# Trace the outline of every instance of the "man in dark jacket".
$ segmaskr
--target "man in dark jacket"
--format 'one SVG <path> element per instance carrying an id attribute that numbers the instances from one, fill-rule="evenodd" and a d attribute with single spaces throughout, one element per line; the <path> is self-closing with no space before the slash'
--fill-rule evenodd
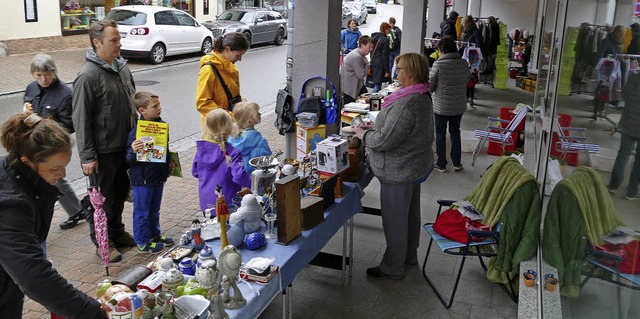
<path id="1" fill-rule="evenodd" d="M 441 31 L 441 38 L 444 38 L 446 36 L 450 36 L 454 39 L 452 40 L 457 40 L 456 25 L 456 21 L 459 15 L 456 11 L 452 11 L 449 15 L 449 17 L 443 21 L 440 25 Z"/>
<path id="2" fill-rule="evenodd" d="M 640 54 L 640 25 L 639 23 L 635 23 L 630 26 L 632 34 L 632 38 L 626 53 L 629 54 L 636 54 L 636 55 Z"/>
<path id="3" fill-rule="evenodd" d="M 480 31 L 474 22 L 472 16 L 464 16 L 462 23 L 462 30 L 461 41 L 465 42 L 459 52 L 462 57 L 464 52 L 464 48 L 468 46 L 474 45 L 479 48 L 481 47 L 483 42 L 482 35 Z"/>
<path id="4" fill-rule="evenodd" d="M 605 58 L 609 55 L 622 54 L 623 45 L 623 40 L 626 28 L 620 25 L 617 25 L 612 32 L 605 37 L 598 45 L 598 59 Z"/>
<path id="5" fill-rule="evenodd" d="M 120 261 L 122 257 L 115 247 L 134 247 L 135 243 L 132 236 L 126 232 L 122 219 L 124 205 L 130 186 L 125 159 L 126 144 L 129 131 L 133 128 L 136 119 L 132 99 L 135 89 L 132 75 L 124 59 L 120 58 L 120 37 L 115 20 L 102 20 L 92 24 L 89 33 L 92 48 L 88 49 L 85 64 L 79 73 L 74 83 L 73 98 L 73 123 L 76 130 L 77 146 L 84 175 L 97 174 L 99 187 L 106 199 L 103 207 L 107 216 L 109 237 L 114 247 L 109 247 L 110 262 Z M 94 224 L 90 221 L 91 240 L 97 245 Z M 100 257 L 100 252 L 96 248 L 96 254 Z"/>

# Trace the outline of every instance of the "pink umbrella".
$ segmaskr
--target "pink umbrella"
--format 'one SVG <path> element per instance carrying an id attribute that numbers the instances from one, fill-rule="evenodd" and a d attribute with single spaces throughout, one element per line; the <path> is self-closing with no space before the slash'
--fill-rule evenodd
<path id="1" fill-rule="evenodd" d="M 95 235 L 101 255 L 102 260 L 106 270 L 106 275 L 109 276 L 109 271 L 108 267 L 109 263 L 109 242 L 107 218 L 103 206 L 105 198 L 101 193 L 97 180 L 97 174 L 94 173 L 88 176 L 88 193 L 90 201 L 94 209 L 93 216 L 93 220 L 95 231 Z"/>

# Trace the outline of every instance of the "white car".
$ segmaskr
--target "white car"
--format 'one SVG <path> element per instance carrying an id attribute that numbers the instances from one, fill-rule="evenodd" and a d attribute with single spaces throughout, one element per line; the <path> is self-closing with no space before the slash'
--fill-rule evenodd
<path id="1" fill-rule="evenodd" d="M 111 19 L 116 21 L 121 35 L 121 56 L 128 58 L 147 58 L 153 64 L 158 64 L 163 62 L 166 56 L 198 52 L 206 54 L 212 50 L 213 38 L 211 31 L 199 23 L 190 15 L 180 10 L 157 6 L 124 6 L 113 8 L 104 19 Z"/>

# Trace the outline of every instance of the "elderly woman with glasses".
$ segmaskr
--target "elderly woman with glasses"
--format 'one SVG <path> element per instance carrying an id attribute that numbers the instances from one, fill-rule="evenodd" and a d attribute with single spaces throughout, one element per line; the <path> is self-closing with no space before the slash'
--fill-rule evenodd
<path id="1" fill-rule="evenodd" d="M 387 246 L 382 260 L 378 266 L 367 269 L 367 276 L 372 278 L 400 280 L 404 278 L 405 266 L 413 266 L 418 264 L 417 253 L 421 223 L 420 212 L 420 184 L 426 180 L 433 168 L 433 154 L 432 145 L 434 140 L 432 103 L 427 84 L 429 73 L 428 60 L 417 52 L 399 55 L 395 60 L 398 80 L 400 88 L 385 98 L 382 108 L 372 127 L 354 127 L 355 136 L 361 139 L 368 152 L 368 164 L 370 173 L 379 179 L 382 221 Z"/>

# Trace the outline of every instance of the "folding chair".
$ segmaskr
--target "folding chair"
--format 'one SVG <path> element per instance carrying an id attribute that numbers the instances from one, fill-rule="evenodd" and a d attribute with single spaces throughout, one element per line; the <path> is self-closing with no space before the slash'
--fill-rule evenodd
<path id="1" fill-rule="evenodd" d="M 511 121 L 501 119 L 493 117 L 488 117 L 488 123 L 484 130 L 475 129 L 474 137 L 480 139 L 476 148 L 473 153 L 472 167 L 486 141 L 500 143 L 504 152 L 506 146 L 514 145 L 515 141 L 513 139 L 512 134 L 525 117 L 530 107 L 525 105 L 526 106 L 521 107 Z M 501 123 L 508 124 L 506 128 L 501 127 Z"/>
<path id="2" fill-rule="evenodd" d="M 483 223 L 492 227 L 492 231 L 468 231 L 468 237 L 482 237 L 483 241 L 477 242 L 459 243 L 443 237 L 434 230 L 432 223 L 426 223 L 423 227 L 427 234 L 431 237 L 422 267 L 422 274 L 445 308 L 449 309 L 453 303 L 463 268 L 467 257 L 478 257 L 482 268 L 487 272 L 487 266 L 482 257 L 496 257 L 501 262 L 496 262 L 488 269 L 506 274 L 507 282 L 501 284 L 513 301 L 517 303 L 517 297 L 513 284 L 519 270 L 511 267 L 519 267 L 520 261 L 532 258 L 537 251 L 539 235 L 540 211 L 538 188 L 535 178 L 512 157 L 504 156 L 498 159 L 485 173 L 470 195 L 464 198 L 473 204 L 484 216 Z M 434 240 L 442 252 L 452 255 L 463 256 L 455 276 L 455 280 L 449 300 L 445 300 L 442 294 L 436 287 L 427 274 L 427 263 Z M 442 207 L 450 205 L 456 201 L 439 199 L 438 217 L 441 213 Z M 508 220 L 509 227 L 501 228 L 499 225 Z M 508 246 L 500 247 L 506 242 L 510 242 Z M 515 271 L 515 276 L 509 275 Z M 531 231 L 524 231 L 525 227 Z"/>
<path id="3" fill-rule="evenodd" d="M 585 133 L 587 129 L 586 128 L 564 127 L 560 126 L 559 122 L 556 122 L 556 129 L 558 136 L 558 141 L 555 146 L 555 149 L 562 154 L 562 158 L 565 160 L 567 153 L 585 152 L 589 167 L 592 165 L 590 155 L 592 153 L 599 153 L 600 149 L 599 144 L 586 143 L 586 137 Z M 566 135 L 565 132 L 574 132 L 578 135 Z"/>

